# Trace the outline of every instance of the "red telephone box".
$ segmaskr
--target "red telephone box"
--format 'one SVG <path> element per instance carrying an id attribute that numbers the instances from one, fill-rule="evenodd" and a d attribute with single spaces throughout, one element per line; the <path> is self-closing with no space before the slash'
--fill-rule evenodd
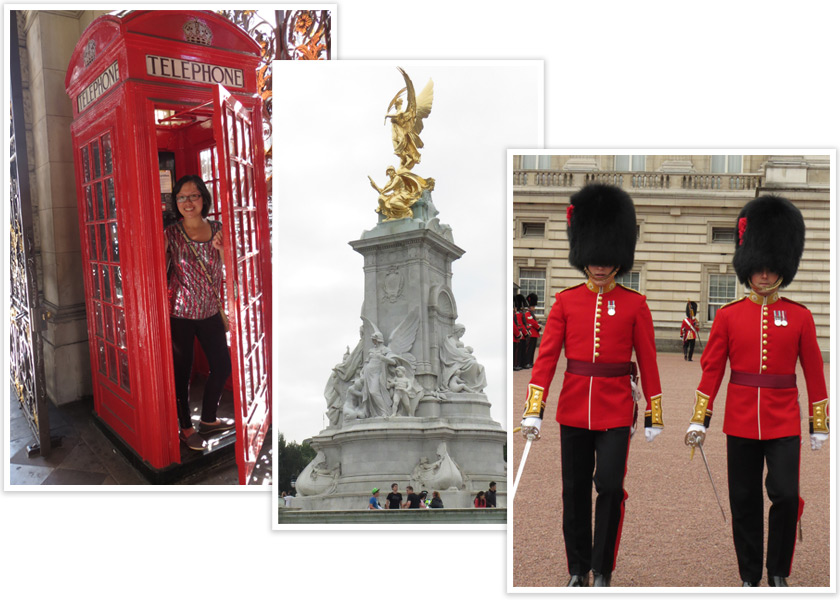
<path id="1" fill-rule="evenodd" d="M 215 202 L 210 217 L 223 222 L 226 308 L 229 316 L 237 459 L 240 483 L 247 483 L 271 421 L 271 272 L 261 104 L 256 77 L 261 48 L 245 32 L 219 15 L 205 11 L 133 11 L 100 17 L 86 29 L 73 54 L 65 82 L 74 110 L 72 131 L 94 397 L 95 415 L 154 473 L 164 473 L 182 462 L 176 412 L 163 228 L 165 219 L 173 217 L 172 184 L 183 175 L 198 174 L 205 180 Z"/>

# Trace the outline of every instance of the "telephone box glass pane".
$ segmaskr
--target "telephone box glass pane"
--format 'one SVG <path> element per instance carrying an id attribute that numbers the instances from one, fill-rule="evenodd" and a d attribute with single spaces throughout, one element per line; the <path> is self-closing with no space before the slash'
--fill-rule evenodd
<path id="1" fill-rule="evenodd" d="M 103 281 L 102 283 L 104 300 L 108 302 L 112 302 L 112 298 L 110 282 L 110 274 L 109 269 L 107 265 L 102 265 L 102 271 Z"/>
<path id="2" fill-rule="evenodd" d="M 94 302 L 95 322 L 95 331 L 97 336 L 103 336 L 102 313 L 102 308 L 100 302 Z"/>
<path id="3" fill-rule="evenodd" d="M 91 144 L 92 156 L 92 162 L 94 179 L 99 179 L 101 176 L 101 169 L 100 158 L 99 145 L 97 141 L 93 141 Z"/>
<path id="4" fill-rule="evenodd" d="M 115 308 L 117 341 L 122 350 L 126 350 L 126 329 L 124 311 L 120 309 Z"/>
<path id="5" fill-rule="evenodd" d="M 98 361 L 98 365 L 100 373 L 107 374 L 107 367 L 105 353 L 105 345 L 103 340 L 97 338 Z"/>
<path id="6" fill-rule="evenodd" d="M 119 266 L 112 266 L 113 274 L 114 287 L 115 295 L 115 303 L 122 305 L 123 301 L 123 294 L 121 276 L 121 271 Z"/>
<path id="7" fill-rule="evenodd" d="M 116 219 L 116 212 L 115 197 L 113 180 L 114 179 L 110 178 L 106 180 L 106 195 L 108 210 L 108 218 L 112 219 Z"/>
<path id="8" fill-rule="evenodd" d="M 102 186 L 101 182 L 97 182 L 94 187 L 95 187 L 96 211 L 96 220 L 101 220 L 105 218 L 104 200 L 103 199 Z"/>
<path id="9" fill-rule="evenodd" d="M 110 306 L 103 306 L 104 314 L 104 323 L 105 339 L 110 342 L 114 342 L 114 327 L 112 314 L 112 310 Z"/>
<path id="10" fill-rule="evenodd" d="M 112 260 L 114 262 L 119 262 L 119 245 L 117 231 L 117 222 L 113 222 L 109 224 L 110 234 L 110 240 Z"/>
<path id="11" fill-rule="evenodd" d="M 120 375 L 120 384 L 125 390 L 130 392 L 130 381 L 127 357 L 125 353 L 120 352 L 119 355 L 120 367 L 119 365 Z"/>
<path id="12" fill-rule="evenodd" d="M 109 344 L 107 346 L 109 378 L 116 383 L 117 381 L 117 367 L 116 352 L 113 346 Z"/>
<path id="13" fill-rule="evenodd" d="M 104 173 L 107 175 L 111 174 L 113 169 L 112 159 L 111 144 L 110 134 L 105 134 L 102 138 L 102 144 L 104 164 Z"/>
<path id="14" fill-rule="evenodd" d="M 98 260 L 97 250 L 96 231 L 96 225 L 91 225 L 87 227 L 88 231 L 89 243 L 89 256 L 90 260 Z"/>
<path id="15" fill-rule="evenodd" d="M 108 252 L 107 248 L 108 244 L 107 240 L 108 240 L 107 232 L 106 228 L 106 224 L 102 223 L 97 226 L 98 228 L 99 239 L 100 257 L 100 261 L 104 262 L 108 262 Z"/>
<path id="16" fill-rule="evenodd" d="M 98 271 L 98 264 L 92 262 L 91 266 L 92 274 L 92 279 L 94 290 L 94 298 L 101 299 L 100 286 Z"/>
<path id="17" fill-rule="evenodd" d="M 83 175 L 85 184 L 91 180 L 90 174 L 90 165 L 89 152 L 87 147 L 83 147 L 82 150 Z"/>
<path id="18" fill-rule="evenodd" d="M 84 191 L 85 191 L 86 209 L 86 220 L 90 221 L 94 220 L 93 203 L 91 190 L 90 186 L 85 186 Z"/>

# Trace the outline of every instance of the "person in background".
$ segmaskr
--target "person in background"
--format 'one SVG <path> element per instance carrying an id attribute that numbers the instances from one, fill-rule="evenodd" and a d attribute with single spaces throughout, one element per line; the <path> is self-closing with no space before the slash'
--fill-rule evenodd
<path id="1" fill-rule="evenodd" d="M 682 321 L 681 326 L 680 335 L 683 342 L 684 360 L 691 361 L 694 353 L 695 342 L 699 336 L 699 330 L 700 326 L 699 322 L 696 318 L 696 313 L 698 306 L 696 302 L 688 301 L 686 305 L 686 318 Z"/>
<path id="2" fill-rule="evenodd" d="M 479 491 L 476 496 L 474 500 L 474 508 L 486 508 L 487 504 L 484 491 Z"/>
<path id="3" fill-rule="evenodd" d="M 438 491 L 433 491 L 432 496 L 430 507 L 433 509 L 444 508 L 442 500 Z"/>
<path id="4" fill-rule="evenodd" d="M 418 494 L 415 494 L 412 486 L 406 486 L 406 500 L 403 504 L 403 508 L 414 509 L 420 508 L 420 498 Z"/>
<path id="5" fill-rule="evenodd" d="M 386 498 L 387 504 L 388 509 L 400 509 L 402 504 L 402 494 L 398 492 L 398 483 L 393 483 L 391 487 L 391 491 Z"/>
<path id="6" fill-rule="evenodd" d="M 523 312 L 525 308 L 526 298 L 520 294 L 516 294 L 514 297 L 514 353 L 513 357 L 514 371 L 522 370 L 524 366 L 528 340 L 527 327 L 525 321 Z"/>
<path id="7" fill-rule="evenodd" d="M 369 500 L 368 509 L 373 510 L 381 510 L 384 508 L 379 504 L 378 500 L 380 492 L 379 488 L 373 488 L 371 493 L 373 494 Z"/>
<path id="8" fill-rule="evenodd" d="M 496 485 L 497 485 L 495 481 L 491 481 L 485 494 L 486 504 L 488 508 L 496 508 L 497 504 L 496 495 Z"/>
<path id="9" fill-rule="evenodd" d="M 525 362 L 524 369 L 530 369 L 533 365 L 535 352 L 540 334 L 541 327 L 536 317 L 536 308 L 538 301 L 538 296 L 534 292 L 527 295 L 527 301 L 528 307 L 524 314 L 524 317 L 527 330 L 525 357 Z"/>

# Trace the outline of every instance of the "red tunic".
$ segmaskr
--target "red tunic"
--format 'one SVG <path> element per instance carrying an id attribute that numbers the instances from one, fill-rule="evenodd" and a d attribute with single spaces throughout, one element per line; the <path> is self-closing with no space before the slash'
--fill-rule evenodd
<path id="1" fill-rule="evenodd" d="M 544 389 L 542 396 L 547 397 L 561 351 L 564 345 L 567 359 L 597 363 L 628 363 L 635 348 L 647 410 L 651 409 L 651 398 L 661 399 L 661 385 L 657 366 L 652 318 L 644 295 L 614 283 L 602 290 L 588 281 L 558 293 L 549 315 L 543 335 L 538 358 L 533 368 L 531 385 Z M 633 425 L 635 403 L 633 399 L 629 376 L 611 377 L 591 377 L 568 373 L 564 375 L 562 390 L 559 396 L 556 420 L 561 424 L 594 430 L 598 430 Z M 614 313 L 609 315 L 611 306 Z"/>
<path id="2" fill-rule="evenodd" d="M 794 375 L 797 358 L 802 364 L 809 401 L 809 416 L 813 416 L 813 404 L 827 399 L 822 356 L 818 345 L 813 317 L 806 307 L 774 294 L 765 299 L 755 293 L 718 309 L 701 361 L 703 374 L 697 390 L 699 404 L 708 397 L 706 416 L 711 417 L 715 397 L 720 387 L 728 359 L 732 370 L 751 374 Z M 800 435 L 801 429 L 797 388 L 754 387 L 730 383 L 727 391 L 723 430 L 728 435 L 761 440 Z"/>
<path id="3" fill-rule="evenodd" d="M 683 340 L 692 340 L 697 338 L 697 333 L 699 329 L 699 322 L 695 319 L 691 319 L 687 317 L 682 321 L 681 328 L 681 333 L 680 335 Z"/>
<path id="4" fill-rule="evenodd" d="M 527 330 L 527 336 L 534 338 L 538 338 L 541 327 L 531 311 L 527 310 L 524 315 L 525 323 Z"/>

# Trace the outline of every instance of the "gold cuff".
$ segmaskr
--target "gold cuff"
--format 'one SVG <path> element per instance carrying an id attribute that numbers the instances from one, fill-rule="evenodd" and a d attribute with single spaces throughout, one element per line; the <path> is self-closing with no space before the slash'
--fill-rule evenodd
<path id="1" fill-rule="evenodd" d="M 696 400 L 692 417 L 691 416 L 690 423 L 705 425 L 705 419 L 707 415 L 711 415 L 711 412 L 707 408 L 709 401 L 709 396 L 696 389 Z"/>
<path id="2" fill-rule="evenodd" d="M 664 427 L 661 403 L 661 394 L 651 397 L 651 427 Z"/>
<path id="3" fill-rule="evenodd" d="M 529 384 L 525 410 L 523 418 L 532 417 L 542 418 L 543 412 L 545 407 L 544 394 L 544 389 L 533 384 Z"/>
<path id="4" fill-rule="evenodd" d="M 828 423 L 827 408 L 828 399 L 827 398 L 821 401 L 812 404 L 813 415 L 811 418 L 814 433 L 829 433 Z"/>

